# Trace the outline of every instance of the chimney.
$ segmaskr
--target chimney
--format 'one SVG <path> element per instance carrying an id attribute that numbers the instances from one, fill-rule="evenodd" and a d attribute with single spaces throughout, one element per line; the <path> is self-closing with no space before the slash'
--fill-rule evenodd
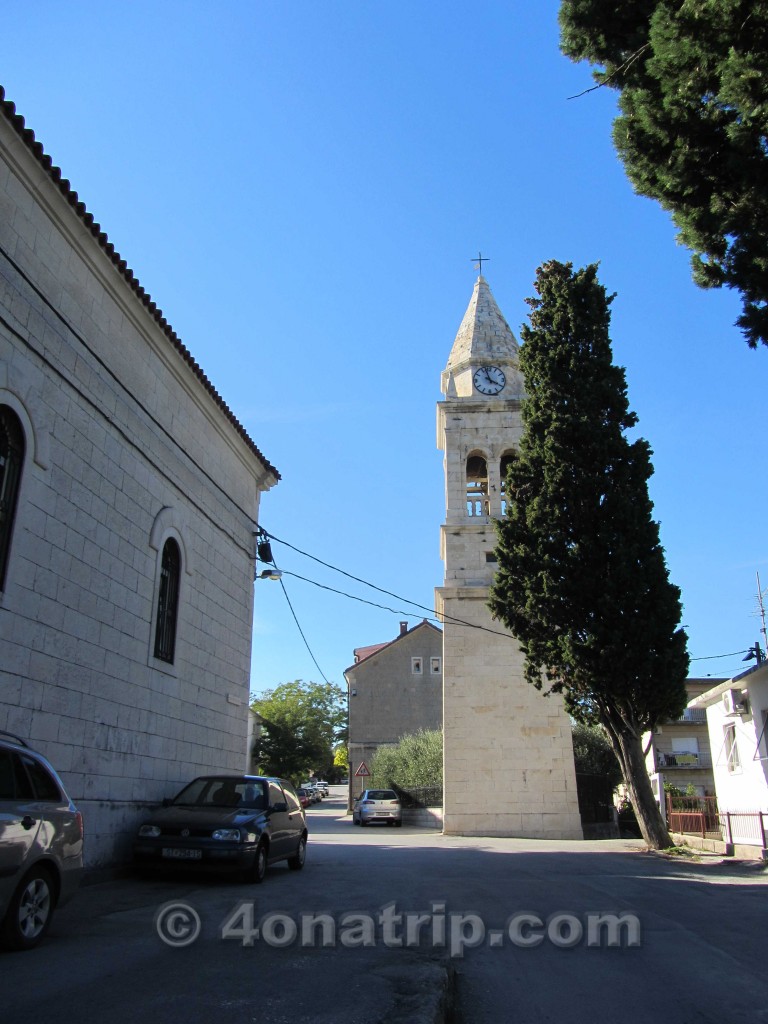
<path id="1" fill-rule="evenodd" d="M 402 636 L 408 632 L 408 621 L 400 621 L 400 636 Z"/>

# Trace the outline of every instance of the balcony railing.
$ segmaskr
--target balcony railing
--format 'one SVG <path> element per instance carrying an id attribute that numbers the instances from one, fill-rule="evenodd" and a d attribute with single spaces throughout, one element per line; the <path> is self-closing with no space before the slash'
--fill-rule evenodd
<path id="1" fill-rule="evenodd" d="M 661 752 L 657 753 L 657 767 L 669 769 L 683 769 L 712 768 L 712 763 L 711 755 L 697 752 L 689 752 L 677 751 L 673 753 Z"/>
<path id="2" fill-rule="evenodd" d="M 681 723 L 689 723 L 706 724 L 706 709 L 700 709 L 686 708 L 683 713 L 679 718 L 672 720 L 670 724 Z"/>

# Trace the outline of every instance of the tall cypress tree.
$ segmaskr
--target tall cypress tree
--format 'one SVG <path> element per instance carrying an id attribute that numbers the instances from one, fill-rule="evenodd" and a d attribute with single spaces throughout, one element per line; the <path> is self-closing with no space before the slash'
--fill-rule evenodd
<path id="1" fill-rule="evenodd" d="M 730 287 L 742 293 L 743 312 L 737 321 L 750 347 L 768 343 L 768 145 L 768 0 L 562 0 L 560 11 L 561 49 L 574 61 L 586 60 L 598 66 L 593 75 L 599 84 L 619 91 L 620 114 L 614 124 L 613 141 L 636 192 L 658 201 L 672 216 L 681 242 L 692 250 L 693 279 L 704 288 Z"/>
<path id="2" fill-rule="evenodd" d="M 508 469 L 506 514 L 498 523 L 498 570 L 489 598 L 490 611 L 516 635 L 525 656 L 528 683 L 563 695 L 567 711 L 578 721 L 605 727 L 626 781 L 644 838 L 655 849 L 670 845 L 670 839 L 654 798 L 644 760 L 641 735 L 664 720 L 679 717 L 686 703 L 687 638 L 680 626 L 680 590 L 670 583 L 646 482 L 652 474 L 650 446 L 644 439 L 629 440 L 625 434 L 638 420 L 628 407 L 624 369 L 613 365 L 609 332 L 611 299 L 597 279 L 596 264 L 574 272 L 571 265 L 552 261 L 538 269 L 529 325 L 523 326 L 520 361 L 527 392 L 522 411 L 524 428 L 518 453 Z"/>

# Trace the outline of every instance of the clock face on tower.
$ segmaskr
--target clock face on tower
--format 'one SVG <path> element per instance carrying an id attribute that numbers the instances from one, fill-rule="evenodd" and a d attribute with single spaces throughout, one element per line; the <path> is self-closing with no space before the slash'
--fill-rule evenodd
<path id="1" fill-rule="evenodd" d="M 498 366 L 482 366 L 476 370 L 473 376 L 473 382 L 476 389 L 483 395 L 495 395 L 500 393 L 504 388 L 506 381 L 503 371 Z"/>

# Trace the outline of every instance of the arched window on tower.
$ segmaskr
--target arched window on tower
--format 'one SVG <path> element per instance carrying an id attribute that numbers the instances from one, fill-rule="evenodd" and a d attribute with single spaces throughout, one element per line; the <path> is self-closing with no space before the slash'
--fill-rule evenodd
<path id="1" fill-rule="evenodd" d="M 162 661 L 173 664 L 175 655 L 175 645 L 180 583 L 181 556 L 179 547 L 175 540 L 169 538 L 163 546 L 158 597 L 154 657 Z"/>
<path id="2" fill-rule="evenodd" d="M 487 516 L 489 512 L 488 492 L 488 472 L 486 459 L 480 455 L 474 454 L 468 457 L 466 467 L 466 493 L 467 513 L 469 517 Z"/>
<path id="3" fill-rule="evenodd" d="M 506 514 L 507 502 L 507 472 L 510 465 L 516 458 L 516 454 L 514 451 L 504 452 L 501 459 L 500 468 L 501 504 L 501 512 L 502 516 Z"/>
<path id="4" fill-rule="evenodd" d="M 19 418 L 8 406 L 0 405 L 0 591 L 4 589 L 5 579 L 15 518 L 25 450 L 25 439 L 23 429 Z"/>

